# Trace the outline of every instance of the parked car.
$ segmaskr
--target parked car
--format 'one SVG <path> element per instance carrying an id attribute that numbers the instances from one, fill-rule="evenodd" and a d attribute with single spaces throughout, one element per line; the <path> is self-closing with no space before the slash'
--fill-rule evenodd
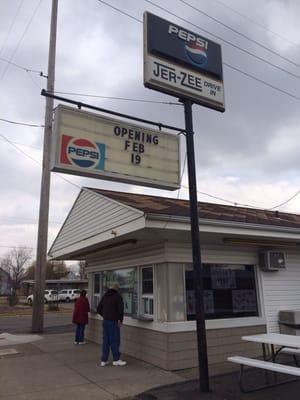
<path id="1" fill-rule="evenodd" d="M 45 290 L 44 293 L 44 303 L 47 303 L 53 301 L 58 301 L 58 292 L 55 290 Z M 32 305 L 33 301 L 33 294 L 32 294 L 27 297 L 27 303 L 30 305 Z"/>
<path id="2" fill-rule="evenodd" d="M 64 301 L 68 302 L 73 301 L 79 297 L 80 295 L 80 290 L 78 289 L 64 289 L 59 292 L 58 297 L 59 301 Z"/>

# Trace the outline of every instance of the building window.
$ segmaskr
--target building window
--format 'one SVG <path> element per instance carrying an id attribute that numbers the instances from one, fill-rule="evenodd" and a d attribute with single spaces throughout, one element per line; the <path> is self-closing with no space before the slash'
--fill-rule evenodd
<path id="1" fill-rule="evenodd" d="M 153 268 L 152 266 L 150 267 L 142 267 L 141 270 L 141 312 L 142 310 L 141 314 L 147 317 L 153 317 Z"/>
<path id="2" fill-rule="evenodd" d="M 101 278 L 100 273 L 95 273 L 93 276 L 93 291 L 92 302 L 91 307 L 92 311 L 96 312 L 97 308 L 98 305 L 100 301 L 101 289 Z"/>
<path id="3" fill-rule="evenodd" d="M 153 266 L 145 266 L 143 267 L 127 268 L 115 270 L 104 271 L 93 274 L 93 282 L 92 286 L 93 290 L 92 299 L 92 310 L 95 312 L 102 296 L 114 282 L 118 283 L 120 292 L 124 302 L 124 314 L 137 317 L 139 315 L 151 319 L 153 318 L 154 311 L 153 290 Z"/>
<path id="4" fill-rule="evenodd" d="M 235 318 L 241 317 L 258 316 L 258 309 L 256 289 L 255 271 L 253 265 L 210 264 L 203 264 L 204 307 L 206 319 Z M 195 320 L 195 310 L 194 287 L 192 266 L 188 266 L 185 273 L 186 295 L 186 304 L 187 320 Z"/>
<path id="5" fill-rule="evenodd" d="M 124 313 L 127 315 L 133 315 L 137 314 L 138 301 L 137 284 L 137 270 L 134 268 L 128 268 L 126 269 L 115 270 L 109 271 L 104 271 L 102 274 L 103 294 L 108 289 L 113 282 L 117 282 L 119 286 L 119 290 L 123 298 L 124 304 Z"/>

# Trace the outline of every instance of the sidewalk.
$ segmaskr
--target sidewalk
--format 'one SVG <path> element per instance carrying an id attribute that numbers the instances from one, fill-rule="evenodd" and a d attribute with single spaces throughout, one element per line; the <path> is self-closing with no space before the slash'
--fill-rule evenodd
<path id="1" fill-rule="evenodd" d="M 154 387 L 183 381 L 186 379 L 175 374 L 158 368 L 132 358 L 126 357 L 129 366 L 123 367 L 115 367 L 111 365 L 106 367 L 99 367 L 99 345 L 91 343 L 81 346 L 73 344 L 73 334 L 69 333 L 60 334 L 44 335 L 40 340 L 29 343 L 20 344 L 12 343 L 2 347 L 0 339 L 0 400 L 51 400 L 70 399 L 105 400 L 130 398 Z"/>
<path id="2" fill-rule="evenodd" d="M 41 336 L 0 334 L 0 400 L 66 400 L 70 399 L 103 400 L 123 399 L 132 400 L 247 400 L 273 400 L 277 399 L 292 400 L 298 400 L 300 391 L 300 380 L 294 382 L 248 394 L 242 394 L 238 387 L 238 373 L 215 377 L 210 379 L 211 393 L 200 393 L 197 369 L 169 372 L 130 357 L 124 357 L 129 364 L 125 367 L 115 367 L 111 365 L 104 367 L 99 366 L 99 346 L 92 343 L 82 346 L 73 344 L 73 333 L 61 333 Z M 260 372 L 257 376 L 253 370 L 249 376 L 248 384 L 257 384 L 265 376 Z"/>

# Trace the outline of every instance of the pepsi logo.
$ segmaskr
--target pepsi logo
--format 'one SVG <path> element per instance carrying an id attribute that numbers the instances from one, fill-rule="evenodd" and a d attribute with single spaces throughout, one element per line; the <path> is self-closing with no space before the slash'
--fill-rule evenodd
<path id="1" fill-rule="evenodd" d="M 187 54 L 188 59 L 194 64 L 198 66 L 202 66 L 206 65 L 207 61 L 207 55 L 204 46 L 201 46 L 198 42 L 194 41 L 190 42 L 185 45 L 185 49 Z"/>
<path id="2" fill-rule="evenodd" d="M 105 155 L 105 144 L 92 141 L 88 139 L 82 138 L 75 138 L 71 136 L 66 135 L 62 135 L 61 162 L 65 164 L 73 165 L 81 168 L 96 169 L 104 169 Z"/>

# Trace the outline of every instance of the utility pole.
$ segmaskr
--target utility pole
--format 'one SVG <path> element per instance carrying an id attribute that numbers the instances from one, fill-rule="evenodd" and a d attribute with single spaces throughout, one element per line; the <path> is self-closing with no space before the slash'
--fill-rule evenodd
<path id="1" fill-rule="evenodd" d="M 184 105 L 186 132 L 186 139 L 187 153 L 189 186 L 190 208 L 191 232 L 192 242 L 193 267 L 195 302 L 198 350 L 199 376 L 200 388 L 201 392 L 209 392 L 209 380 L 208 365 L 207 348 L 204 303 L 203 276 L 203 270 L 201 258 L 198 205 L 197 196 L 197 190 L 195 164 L 195 158 L 193 133 L 192 106 L 192 101 L 187 99 L 183 99 L 182 102 Z"/>
<path id="2" fill-rule="evenodd" d="M 40 201 L 38 230 L 37 251 L 33 304 L 32 321 L 32 333 L 42 333 L 44 322 L 44 297 L 47 255 L 48 231 L 49 207 L 50 183 L 50 159 L 51 143 L 52 129 L 53 107 L 54 102 L 53 98 L 46 97 L 45 121 L 44 134 L 43 157 L 43 161 L 41 182 Z M 56 40 L 57 22 L 57 18 L 58 0 L 52 0 L 50 35 L 48 66 L 47 91 L 54 93 L 55 69 Z"/>

